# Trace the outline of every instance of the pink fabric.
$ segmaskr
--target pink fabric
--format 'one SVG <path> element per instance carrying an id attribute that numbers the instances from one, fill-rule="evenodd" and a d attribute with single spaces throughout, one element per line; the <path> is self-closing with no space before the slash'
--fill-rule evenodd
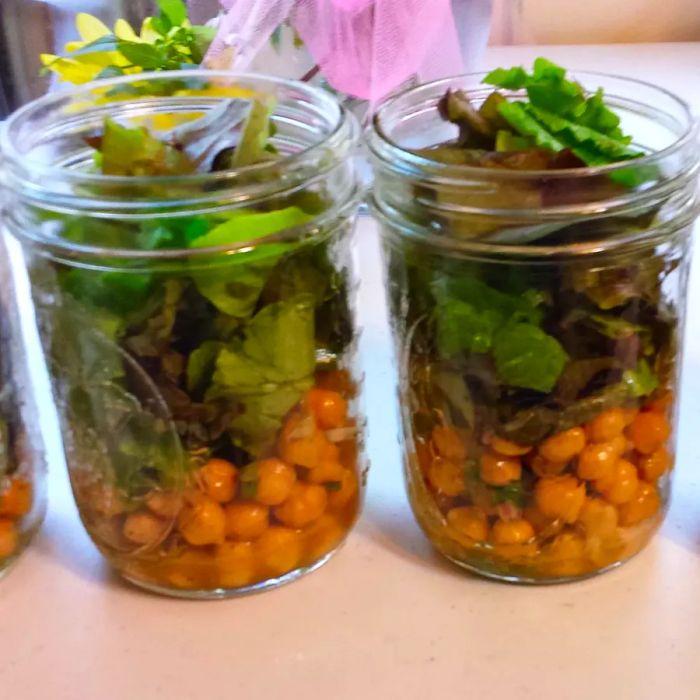
<path id="1" fill-rule="evenodd" d="M 374 103 L 416 74 L 422 81 L 463 72 L 463 57 L 455 24 L 451 0 L 220 0 L 227 12 L 221 19 L 217 38 L 212 46 L 212 55 L 233 46 L 236 69 L 245 69 L 268 40 L 277 26 L 287 19 L 292 24 L 330 84 L 339 91 Z"/>

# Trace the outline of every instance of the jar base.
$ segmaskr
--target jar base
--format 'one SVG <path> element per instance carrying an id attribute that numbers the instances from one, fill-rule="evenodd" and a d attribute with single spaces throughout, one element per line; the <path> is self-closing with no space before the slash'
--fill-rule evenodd
<path id="1" fill-rule="evenodd" d="M 644 547 L 630 556 L 597 569 L 581 574 L 565 576 L 543 576 L 537 577 L 518 574 L 508 574 L 482 568 L 459 560 L 437 550 L 440 554 L 453 564 L 462 569 L 477 576 L 502 583 L 531 586 L 544 585 L 554 585 L 580 582 L 608 572 L 621 566 L 637 556 Z"/>
<path id="2" fill-rule="evenodd" d="M 234 588 L 199 589 L 180 589 L 151 583 L 144 581 L 120 571 L 116 571 L 123 579 L 136 587 L 154 594 L 175 598 L 193 600 L 219 600 L 246 596 L 276 588 L 292 582 L 318 569 L 328 562 L 342 546 L 342 544 L 326 554 L 311 565 L 293 570 L 279 577 L 268 579 L 246 586 Z"/>

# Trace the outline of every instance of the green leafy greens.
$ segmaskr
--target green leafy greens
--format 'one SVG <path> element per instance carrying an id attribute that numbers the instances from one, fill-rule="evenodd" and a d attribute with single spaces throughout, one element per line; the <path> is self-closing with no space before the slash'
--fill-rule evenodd
<path id="1" fill-rule="evenodd" d="M 631 137 L 624 134 L 620 128 L 620 119 L 605 103 L 602 88 L 589 97 L 580 83 L 567 79 L 565 69 L 543 58 L 537 58 L 531 74 L 520 67 L 509 69 L 495 69 L 484 78 L 485 83 L 511 91 L 526 90 L 528 102 L 504 100 L 498 107 L 498 112 L 518 134 L 531 140 L 534 145 L 557 152 L 568 148 L 586 164 L 597 166 L 641 156 L 641 152 L 630 147 Z"/>

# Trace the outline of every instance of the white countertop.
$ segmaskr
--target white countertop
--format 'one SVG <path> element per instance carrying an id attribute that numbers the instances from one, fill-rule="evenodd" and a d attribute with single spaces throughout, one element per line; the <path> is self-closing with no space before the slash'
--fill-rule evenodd
<path id="1" fill-rule="evenodd" d="M 0 700 L 218 700 L 395 698 L 585 700 L 699 700 L 700 688 L 700 442 L 695 443 L 700 406 L 700 272 L 693 276 L 675 493 L 669 518 L 655 542 L 632 562 L 610 573 L 581 583 L 546 587 L 518 587 L 472 578 L 437 558 L 414 523 L 403 492 L 387 338 L 379 298 L 381 291 L 374 228 L 365 222 L 361 228 L 365 332 L 364 343 L 370 410 L 372 468 L 364 516 L 341 552 L 319 571 L 273 592 L 220 602 L 189 602 L 156 597 L 129 587 L 111 575 L 80 526 L 60 459 L 50 478 L 50 508 L 43 532 L 11 573 L 0 584 Z M 542 54 L 568 66 L 619 73 L 659 83 L 687 98 L 700 114 L 700 43 L 603 47 L 511 47 L 490 50 L 487 65 L 520 63 Z"/>

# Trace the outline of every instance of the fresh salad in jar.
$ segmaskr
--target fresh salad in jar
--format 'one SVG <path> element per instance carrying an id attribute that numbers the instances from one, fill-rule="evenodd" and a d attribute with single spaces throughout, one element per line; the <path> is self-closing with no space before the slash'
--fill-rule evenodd
<path id="1" fill-rule="evenodd" d="M 404 152 L 413 197 L 407 205 L 397 176 L 382 178 L 382 147 L 373 146 L 380 162 L 374 205 L 387 230 L 388 275 L 401 363 L 409 495 L 418 520 L 436 547 L 459 565 L 497 578 L 535 582 L 577 578 L 609 568 L 639 551 L 659 525 L 668 500 L 670 474 L 673 467 L 681 324 L 687 274 L 689 227 L 695 212 L 691 172 L 675 192 L 669 189 L 660 166 L 645 158 L 650 153 L 624 132 L 602 89 L 589 91 L 554 63 L 538 58 L 531 72 L 519 67 L 492 71 L 475 90 L 445 89 L 433 112 L 426 112 L 427 90 L 415 90 L 422 132 L 430 133 L 429 115 L 457 126 L 457 138 Z M 375 119 L 375 128 L 390 142 L 395 128 L 409 134 L 408 119 L 392 118 L 410 114 L 408 93 Z M 684 204 L 675 220 L 667 213 L 676 199 Z M 395 211 L 408 212 L 398 228 Z"/>
<path id="2" fill-rule="evenodd" d="M 312 178 L 304 174 L 308 164 L 293 157 L 304 137 L 313 140 L 301 154 L 311 159 L 318 136 L 296 125 L 298 103 L 285 105 L 279 118 L 268 83 L 249 77 L 249 86 L 222 73 L 215 80 L 202 71 L 186 75 L 145 76 L 87 89 L 75 108 L 60 112 L 59 120 L 87 109 L 88 117 L 78 145 L 81 201 L 70 214 L 47 197 L 24 212 L 33 223 L 18 232 L 27 252 L 35 300 L 63 428 L 71 481 L 81 517 L 96 545 L 126 579 L 159 592 L 208 597 L 270 587 L 321 564 L 340 545 L 358 515 L 361 483 L 359 389 L 351 364 L 354 338 L 344 249 L 357 204 L 357 187 L 347 157 L 336 159 L 330 144 L 322 143 Z M 330 130 L 342 149 L 351 147 L 354 130 L 339 107 Z M 306 90 L 281 81 L 280 92 Z M 87 106 L 94 97 L 99 119 Z"/>

